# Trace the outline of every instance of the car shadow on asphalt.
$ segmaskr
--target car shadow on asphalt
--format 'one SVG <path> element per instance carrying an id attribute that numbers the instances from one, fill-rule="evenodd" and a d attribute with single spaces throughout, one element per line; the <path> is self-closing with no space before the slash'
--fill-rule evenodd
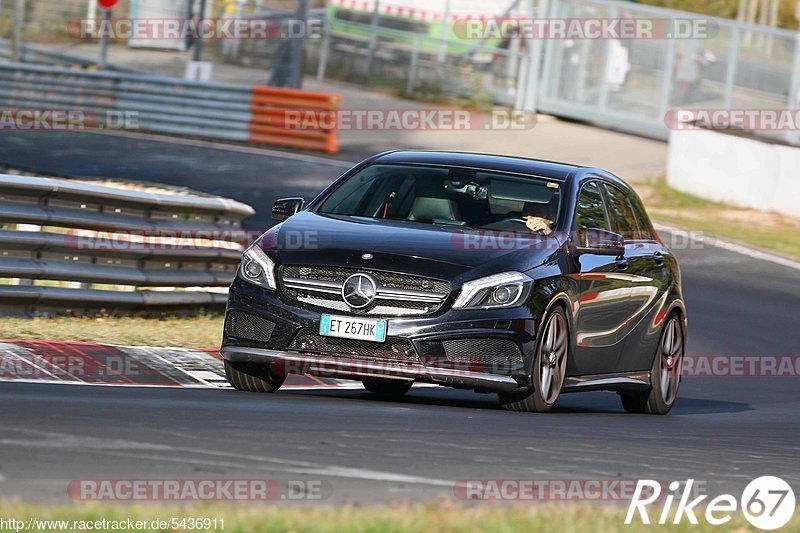
<path id="1" fill-rule="evenodd" d="M 440 388 L 417 388 L 398 399 L 385 399 L 366 391 L 358 390 L 322 390 L 288 391 L 279 394 L 292 394 L 325 397 L 377 403 L 386 406 L 433 406 L 477 409 L 502 410 L 494 394 L 479 394 L 467 391 Z M 626 414 L 617 395 L 610 392 L 590 392 L 563 395 L 551 412 L 555 414 Z M 687 416 L 720 413 L 733 413 L 750 411 L 754 409 L 749 403 L 680 397 L 670 414 L 678 416 Z"/>

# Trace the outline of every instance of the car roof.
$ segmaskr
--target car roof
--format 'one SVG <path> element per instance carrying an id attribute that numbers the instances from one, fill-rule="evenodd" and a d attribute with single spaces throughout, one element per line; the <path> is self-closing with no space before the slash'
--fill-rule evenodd
<path id="1" fill-rule="evenodd" d="M 398 150 L 380 154 L 373 159 L 372 163 L 389 163 L 396 164 L 403 163 L 454 166 L 538 176 L 558 181 L 566 181 L 576 170 L 586 168 L 576 165 L 557 162 L 512 156 L 465 152 L 409 150 Z"/>

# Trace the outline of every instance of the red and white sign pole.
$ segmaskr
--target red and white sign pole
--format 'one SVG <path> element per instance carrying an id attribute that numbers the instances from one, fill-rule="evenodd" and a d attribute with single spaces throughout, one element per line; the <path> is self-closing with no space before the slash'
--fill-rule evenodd
<path id="1" fill-rule="evenodd" d="M 106 28 L 110 26 L 110 22 L 112 18 L 112 8 L 117 4 L 118 0 L 98 0 L 98 4 L 103 10 L 103 22 L 102 27 Z M 108 42 L 108 32 L 103 30 L 103 35 L 100 42 L 100 58 L 99 65 L 101 69 L 106 68 L 107 64 Z"/>

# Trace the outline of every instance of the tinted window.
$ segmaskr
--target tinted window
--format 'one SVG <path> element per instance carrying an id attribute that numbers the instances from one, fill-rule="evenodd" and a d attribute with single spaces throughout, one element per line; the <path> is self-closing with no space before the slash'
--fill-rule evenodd
<path id="1" fill-rule="evenodd" d="M 638 240 L 654 240 L 655 238 L 649 218 L 646 213 L 644 208 L 638 198 L 631 196 L 629 199 L 630 203 L 637 221 L 638 230 L 635 238 Z"/>
<path id="2" fill-rule="evenodd" d="M 578 204 L 576 212 L 576 229 L 581 230 L 595 228 L 609 230 L 609 226 L 602 195 L 599 187 L 596 182 L 591 182 L 584 185 L 578 200 Z"/>
<path id="3" fill-rule="evenodd" d="M 344 182 L 323 201 L 318 212 L 353 217 L 408 221 L 418 223 L 455 225 L 478 228 L 520 230 L 529 233 L 524 217 L 538 217 L 550 222 L 551 228 L 558 219 L 562 196 L 560 184 L 533 177 L 524 177 L 488 171 L 456 167 L 451 168 L 436 166 L 374 164 L 364 169 Z"/>
<path id="4" fill-rule="evenodd" d="M 615 187 L 606 185 L 606 189 L 608 201 L 608 209 L 612 224 L 612 231 L 618 233 L 623 236 L 625 240 L 630 240 L 635 239 L 638 232 L 638 226 L 626 194 Z"/>

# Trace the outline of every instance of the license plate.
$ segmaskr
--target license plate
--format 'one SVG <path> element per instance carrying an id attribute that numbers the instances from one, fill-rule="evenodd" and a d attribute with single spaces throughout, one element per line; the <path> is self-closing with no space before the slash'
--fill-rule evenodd
<path id="1" fill-rule="evenodd" d="M 386 337 L 386 321 L 382 320 L 368 319 L 330 315 L 324 314 L 321 318 L 319 333 L 324 336 L 328 336 L 380 342 L 384 342 Z"/>

